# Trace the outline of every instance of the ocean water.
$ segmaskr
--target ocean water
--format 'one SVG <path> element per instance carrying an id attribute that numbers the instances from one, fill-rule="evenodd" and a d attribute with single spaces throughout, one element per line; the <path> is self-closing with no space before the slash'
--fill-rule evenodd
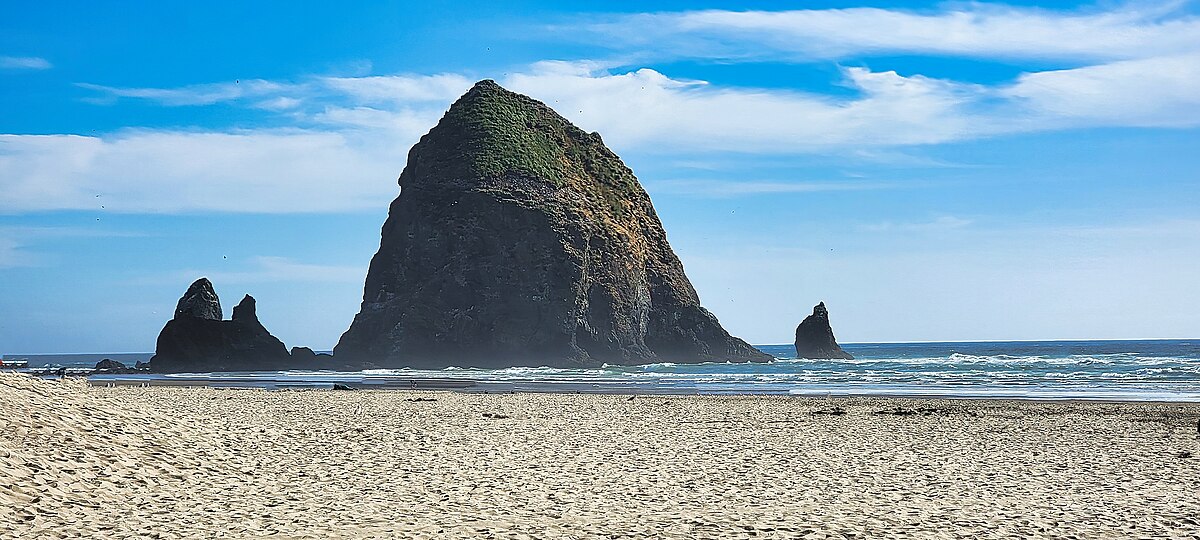
<path id="1" fill-rule="evenodd" d="M 857 358 L 853 360 L 797 360 L 792 345 L 758 346 L 777 359 L 768 363 L 653 364 L 637 366 L 608 365 L 597 369 L 515 368 L 492 370 L 452 368 L 441 370 L 368 370 L 359 372 L 303 371 L 152 375 L 93 375 L 93 384 L 202 384 L 233 387 L 294 388 L 327 388 L 336 383 L 379 388 L 441 388 L 480 392 L 537 391 L 666 394 L 765 394 L 826 396 L 873 395 L 999 398 L 1200 401 L 1200 340 L 989 342 L 848 344 L 843 347 Z M 129 363 L 150 357 L 146 355 L 118 355 L 27 356 L 31 366 L 52 364 L 70 367 L 89 367 L 104 356 Z"/>

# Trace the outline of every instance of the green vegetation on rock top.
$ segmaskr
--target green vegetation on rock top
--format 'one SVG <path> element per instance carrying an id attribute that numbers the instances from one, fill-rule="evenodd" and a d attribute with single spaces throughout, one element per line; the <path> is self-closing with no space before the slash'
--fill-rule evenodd
<path id="1" fill-rule="evenodd" d="M 518 176 L 546 181 L 557 188 L 572 187 L 603 202 L 618 216 L 624 213 L 624 202 L 643 192 L 630 170 L 613 154 L 605 148 L 598 136 L 586 133 L 543 104 L 529 97 L 506 90 L 491 80 L 480 82 L 455 102 L 439 123 L 418 145 L 412 157 L 430 167 L 429 171 L 444 179 L 496 179 L 508 176 Z"/>

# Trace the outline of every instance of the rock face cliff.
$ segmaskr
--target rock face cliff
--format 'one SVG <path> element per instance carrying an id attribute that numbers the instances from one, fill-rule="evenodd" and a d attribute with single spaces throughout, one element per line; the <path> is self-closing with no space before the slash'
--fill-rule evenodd
<path id="1" fill-rule="evenodd" d="M 232 320 L 221 320 L 222 312 L 218 298 L 210 281 L 204 277 L 192 284 L 178 303 L 174 318 L 167 323 L 158 337 L 156 351 L 149 364 L 151 370 L 158 372 L 269 370 L 297 367 L 282 342 L 270 334 L 257 318 L 255 300 L 248 295 L 233 309 Z"/>
<path id="2" fill-rule="evenodd" d="M 795 348 L 799 358 L 818 359 L 853 359 L 853 356 L 846 352 L 837 344 L 829 321 L 828 312 L 823 302 L 815 306 L 811 315 L 805 318 L 796 330 Z"/>
<path id="3" fill-rule="evenodd" d="M 361 310 L 334 350 L 339 362 L 411 367 L 596 366 L 605 363 L 764 361 L 771 358 L 727 333 L 699 301 L 668 241 L 650 200 L 629 168 L 603 144 L 598 134 L 584 132 L 541 103 L 486 80 L 477 84 L 451 107 L 440 122 L 413 147 L 399 181 L 401 192 L 391 205 L 379 248 L 370 265 Z"/>

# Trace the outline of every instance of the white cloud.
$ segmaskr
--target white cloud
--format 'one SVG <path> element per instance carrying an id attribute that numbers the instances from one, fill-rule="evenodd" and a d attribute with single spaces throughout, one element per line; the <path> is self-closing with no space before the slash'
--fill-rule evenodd
<path id="1" fill-rule="evenodd" d="M 262 108 L 264 98 L 303 128 L 211 132 L 128 130 L 98 137 L 70 135 L 0 135 L 0 187 L 5 193 L 0 212 L 94 208 L 96 195 L 102 193 L 111 212 L 189 212 L 193 211 L 294 212 L 344 211 L 379 207 L 395 195 L 395 182 L 410 146 L 431 127 L 467 79 L 442 75 L 423 78 L 407 76 L 394 77 L 342 78 L 332 87 L 347 93 L 314 101 L 311 85 L 250 81 L 243 87 L 199 85 L 173 89 L 111 89 L 112 94 L 156 100 L 169 105 L 196 104 L 252 97 L 245 105 Z M 676 80 L 648 68 L 622 74 L 596 70 L 596 63 L 541 63 L 500 82 L 541 98 L 587 129 L 599 130 L 617 150 L 643 148 L 791 153 L 854 146 L 919 144 L 962 138 L 968 121 L 960 106 L 969 104 L 970 87 L 923 78 L 904 78 L 891 73 L 876 74 L 857 68 L 846 71 L 849 83 L 860 87 L 864 95 L 848 101 L 795 92 L 719 88 L 700 81 Z M 763 182 L 739 187 L 699 186 L 710 194 L 742 192 L 777 192 L 784 187 Z M 413 99 L 383 103 L 381 87 L 411 88 L 397 92 Z"/>
<path id="2" fill-rule="evenodd" d="M 326 77 L 319 80 L 338 93 L 347 95 L 362 103 L 402 103 L 426 101 L 448 102 L 453 100 L 470 88 L 473 81 L 460 74 L 445 73 L 432 75 L 406 75 L 355 77 Z"/>
<path id="3" fill-rule="evenodd" d="M 845 84 L 858 91 L 856 95 L 842 97 L 789 90 L 722 87 L 701 81 L 674 79 L 648 68 L 627 72 L 594 71 L 589 63 L 540 65 L 502 80 L 508 87 L 541 99 L 584 128 L 602 133 L 606 141 L 621 150 L 682 151 L 726 151 L 779 154 L 846 150 L 870 154 L 884 147 L 933 144 L 1007 134 L 1094 127 L 1200 127 L 1200 53 L 1186 55 L 1132 60 L 1073 69 L 1028 73 L 1011 83 L 989 86 L 857 68 L 844 68 Z"/>
<path id="4" fill-rule="evenodd" d="M 929 221 L 900 223 L 889 221 L 862 225 L 861 229 L 870 232 L 888 233 L 893 232 L 932 232 L 959 229 L 972 225 L 973 220 L 952 216 L 941 216 Z"/>
<path id="5" fill-rule="evenodd" d="M 395 181 L 410 146 L 431 127 L 468 79 L 460 76 L 439 75 L 424 77 L 407 76 L 323 79 L 344 94 L 322 107 L 312 101 L 311 85 L 257 81 L 240 88 L 227 85 L 198 85 L 175 89 L 110 89 L 113 94 L 154 100 L 173 105 L 257 96 L 249 106 L 263 107 L 259 94 L 298 91 L 303 98 L 275 95 L 273 105 L 308 127 L 304 129 L 203 132 L 130 130 L 103 137 L 0 135 L 0 186 L 6 193 L 0 211 L 93 208 L 96 194 L 103 194 L 109 210 L 121 212 L 177 212 L 202 211 L 285 212 L 335 211 L 374 208 L 395 195 Z M 599 130 L 620 150 L 651 144 L 667 148 L 721 149 L 783 153 L 856 144 L 906 144 L 953 139 L 957 129 L 938 119 L 957 106 L 954 84 L 849 69 L 850 84 L 861 85 L 866 97 L 846 103 L 810 94 L 715 88 L 701 81 L 676 80 L 649 69 L 612 74 L 591 63 L 544 62 L 502 81 L 505 85 L 543 99 L 586 128 Z M 715 185 L 672 186 L 719 196 L 750 192 L 845 189 L 830 185 L 785 186 L 781 183 L 759 182 L 735 187 Z M 897 129 L 880 130 L 875 122 L 896 123 Z M 385 95 L 408 96 L 385 104 Z"/>
<path id="6" fill-rule="evenodd" d="M 871 190 L 892 188 L 893 184 L 877 182 L 845 181 L 816 182 L 739 180 L 687 179 L 670 179 L 666 180 L 645 181 L 646 187 L 652 193 L 666 193 L 719 198 L 768 194 Z"/>
<path id="7" fill-rule="evenodd" d="M 648 68 L 626 71 L 595 61 L 545 61 L 508 74 L 499 83 L 544 101 L 581 127 L 602 133 L 614 150 L 644 154 L 713 155 L 717 152 L 782 156 L 815 152 L 848 156 L 848 160 L 884 160 L 902 146 L 929 145 L 1004 134 L 1103 126 L 1200 127 L 1200 52 L 1025 74 L 1013 82 L 987 86 L 850 66 L 842 72 L 851 94 L 827 95 L 809 91 L 743 88 L 674 77 Z M 395 182 L 410 148 L 470 82 L 464 74 L 440 73 L 427 76 L 410 73 L 387 77 L 324 77 L 286 83 L 264 80 L 184 86 L 174 89 L 127 89 L 85 85 L 110 98 L 140 98 L 169 106 L 231 102 L 277 114 L 294 129 L 201 132 L 125 130 L 101 137 L 0 135 L 0 212 L 92 208 L 96 194 L 106 195 L 110 210 L 132 212 L 231 211 L 266 212 L 339 211 L 373 208 L 395 195 Z M 756 193 L 831 190 L 842 186 L 769 182 L 694 182 L 660 187 L 714 198 Z"/>
<path id="8" fill-rule="evenodd" d="M 1174 54 L 1200 49 L 1200 18 L 1175 12 L 1176 4 L 1152 5 L 1131 5 L 1109 10 L 1058 11 L 973 3 L 932 12 L 871 8 L 777 11 L 736 11 L 712 10 L 637 14 L 612 17 L 597 23 L 590 20 L 553 27 L 563 35 L 620 50 L 635 51 L 634 57 L 701 57 L 734 60 L 843 58 L 855 55 L 879 53 L 910 53 L 981 57 L 1110 60 Z"/>
<path id="9" fill-rule="evenodd" d="M 124 88 L 85 83 L 75 83 L 80 87 L 98 92 L 103 96 L 90 99 L 97 103 L 112 103 L 118 98 L 132 98 L 154 101 L 167 106 L 185 106 L 206 105 L 246 98 L 260 97 L 275 94 L 288 88 L 292 85 L 262 80 L 233 81 L 235 82 L 200 84 L 174 88 Z"/>
<path id="10" fill-rule="evenodd" d="M 275 111 L 285 111 L 298 108 L 302 105 L 303 101 L 297 98 L 285 97 L 276 97 L 257 102 L 254 106 L 257 108 Z"/>
<path id="11" fill-rule="evenodd" d="M 673 79 L 648 68 L 625 73 L 594 72 L 585 64 L 569 70 L 560 65 L 535 65 L 529 72 L 514 74 L 502 81 L 510 88 L 543 100 L 583 128 L 597 131 L 620 148 L 655 147 L 661 150 L 723 150 L 762 153 L 794 153 L 839 147 L 938 143 L 979 135 L 981 126 L 969 120 L 973 98 L 984 90 L 974 86 L 920 77 L 902 77 L 893 72 L 874 73 L 862 68 L 845 69 L 847 83 L 860 91 L 860 95 L 846 99 L 795 91 L 719 87 L 699 81 Z"/>
<path id="12" fill-rule="evenodd" d="M 1190 54 L 1123 61 L 1068 70 L 1047 71 L 1024 74 L 1015 84 L 1001 90 L 1001 94 L 1018 100 L 1032 112 L 1028 120 L 1070 126 L 1131 126 L 1186 127 L 1200 124 L 1200 52 Z"/>
<path id="13" fill-rule="evenodd" d="M 44 58 L 36 57 L 24 57 L 0 56 L 0 69 L 23 70 L 45 70 L 53 67 L 51 63 Z"/>
<path id="14" fill-rule="evenodd" d="M 416 138 L 433 127 L 443 112 L 442 105 L 416 109 L 403 108 L 391 110 L 366 107 L 330 107 L 311 116 L 311 120 L 329 128 L 340 129 L 351 129 L 374 133 L 380 137 L 385 137 L 400 134 L 411 138 L 414 143 Z M 407 153 L 408 147 L 398 149 L 403 153 Z"/>
<path id="15" fill-rule="evenodd" d="M 316 282 L 361 283 L 365 276 L 365 268 L 359 266 L 327 265 L 299 262 L 288 258 L 275 256 L 257 256 L 250 260 L 249 269 L 241 270 L 210 270 L 191 269 L 178 272 L 163 280 L 171 283 L 180 282 L 189 282 L 200 276 L 206 276 L 216 283 L 227 284 L 259 283 L 268 282 Z"/>
<path id="16" fill-rule="evenodd" d="M 503 81 L 511 88 L 543 100 L 585 129 L 598 131 L 619 150 L 686 151 L 716 150 L 755 153 L 794 153 L 843 149 L 870 153 L 872 148 L 932 144 L 1005 134 L 1098 126 L 1115 127 L 1139 126 L 1190 127 L 1200 124 L 1200 55 L 1130 61 L 1075 69 L 1028 74 L 1011 84 L 994 87 L 856 68 L 845 68 L 845 84 L 858 91 L 857 95 L 841 97 L 786 90 L 720 87 L 699 81 L 673 79 L 648 68 L 625 73 L 591 72 L 585 64 L 572 71 L 557 65 L 548 70 L 536 66 L 528 72 L 515 74 Z"/>
<path id="17" fill-rule="evenodd" d="M 57 135 L 0 135 L 0 188 L 6 195 L 0 202 L 0 212 L 95 208 L 97 195 L 102 195 L 109 212 L 166 213 L 205 211 L 256 212 L 325 212 L 383 208 L 397 193 L 395 180 L 403 166 L 409 149 L 437 120 L 453 96 L 446 89 L 466 81 L 460 77 L 440 76 L 367 77 L 361 84 L 352 79 L 321 79 L 321 83 L 281 83 L 257 80 L 167 88 L 117 88 L 81 85 L 115 97 L 152 100 L 166 106 L 195 105 L 241 101 L 247 106 L 281 113 L 301 127 L 287 129 L 232 130 L 219 132 L 132 129 L 101 136 Z M 384 110 L 355 104 L 363 100 L 374 101 L 382 95 L 380 88 L 389 85 L 404 92 Z"/>
<path id="18" fill-rule="evenodd" d="M 118 87 L 76 82 L 77 86 L 98 92 L 99 96 L 87 99 L 95 104 L 112 104 L 121 98 L 152 101 L 165 106 L 192 106 L 249 100 L 253 100 L 256 107 L 272 110 L 296 109 L 307 102 L 322 104 L 347 101 L 356 104 L 408 105 L 430 101 L 444 103 L 452 100 L 470 88 L 472 81 L 459 74 L 444 74 L 424 75 L 409 74 L 405 75 L 348 77 L 312 77 L 296 82 L 285 82 L 256 79 L 216 83 L 196 84 L 173 88 L 135 87 Z"/>
<path id="19" fill-rule="evenodd" d="M 37 250 L 38 244 L 47 240 L 84 237 L 90 238 L 132 237 L 145 236 L 141 233 L 116 230 L 100 227 L 47 227 L 25 226 L 0 226 L 0 269 L 22 267 L 40 266 L 46 263 L 44 255 Z"/>
<path id="20" fill-rule="evenodd" d="M 397 134 L 382 143 L 356 138 L 351 134 L 304 131 L 264 131 L 209 133 L 130 131 L 103 138 L 66 135 L 42 136 L 0 135 L 0 190 L 6 194 L 0 201 L 0 213 L 63 209 L 96 209 L 97 195 L 101 195 L 108 211 L 119 212 L 166 213 L 200 211 L 273 212 L 341 211 L 380 207 L 396 195 L 394 179 L 402 166 L 407 145 L 414 143 L 419 133 Z"/>

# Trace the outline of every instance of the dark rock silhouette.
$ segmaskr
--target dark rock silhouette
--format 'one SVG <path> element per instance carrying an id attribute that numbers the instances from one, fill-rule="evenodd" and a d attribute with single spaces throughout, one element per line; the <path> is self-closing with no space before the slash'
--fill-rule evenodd
<path id="1" fill-rule="evenodd" d="M 202 277 L 194 282 L 180 299 L 177 305 L 174 317 L 187 316 L 200 319 L 213 320 L 222 320 L 223 316 L 220 302 L 211 282 L 206 278 Z"/>
<path id="2" fill-rule="evenodd" d="M 313 366 L 320 365 L 329 366 L 332 359 L 332 355 L 325 353 L 315 353 L 310 347 L 292 347 L 290 353 L 294 363 L 300 365 Z"/>
<path id="3" fill-rule="evenodd" d="M 123 363 L 106 358 L 101 360 L 95 365 L 94 370 L 102 370 L 127 369 Z"/>
<path id="4" fill-rule="evenodd" d="M 222 320 L 219 300 L 207 278 L 201 278 L 191 285 L 179 303 L 174 318 L 167 323 L 158 337 L 156 351 L 149 364 L 153 372 L 268 370 L 296 367 L 283 343 L 269 333 L 257 318 L 255 300 L 248 295 L 233 309 L 232 320 Z"/>
<path id="5" fill-rule="evenodd" d="M 478 83 L 452 106 L 439 123 L 412 148 L 399 181 L 401 193 L 391 205 L 379 249 L 371 262 L 360 311 L 334 350 L 340 362 L 366 362 L 395 367 L 599 366 L 604 363 L 766 361 L 772 358 L 727 333 L 701 304 L 670 246 L 650 200 L 630 169 L 604 145 L 598 134 L 583 132 L 542 103 L 485 80 Z"/>
<path id="6" fill-rule="evenodd" d="M 95 365 L 94 370 L 95 372 L 122 374 L 123 373 L 132 373 L 138 371 L 128 367 L 122 363 L 111 359 L 105 358 L 100 361 Z"/>
<path id="7" fill-rule="evenodd" d="M 805 318 L 803 322 L 797 327 L 795 345 L 797 357 L 813 359 L 853 359 L 852 355 L 843 351 L 836 341 L 829 321 L 828 312 L 823 302 L 815 306 L 811 315 Z"/>

